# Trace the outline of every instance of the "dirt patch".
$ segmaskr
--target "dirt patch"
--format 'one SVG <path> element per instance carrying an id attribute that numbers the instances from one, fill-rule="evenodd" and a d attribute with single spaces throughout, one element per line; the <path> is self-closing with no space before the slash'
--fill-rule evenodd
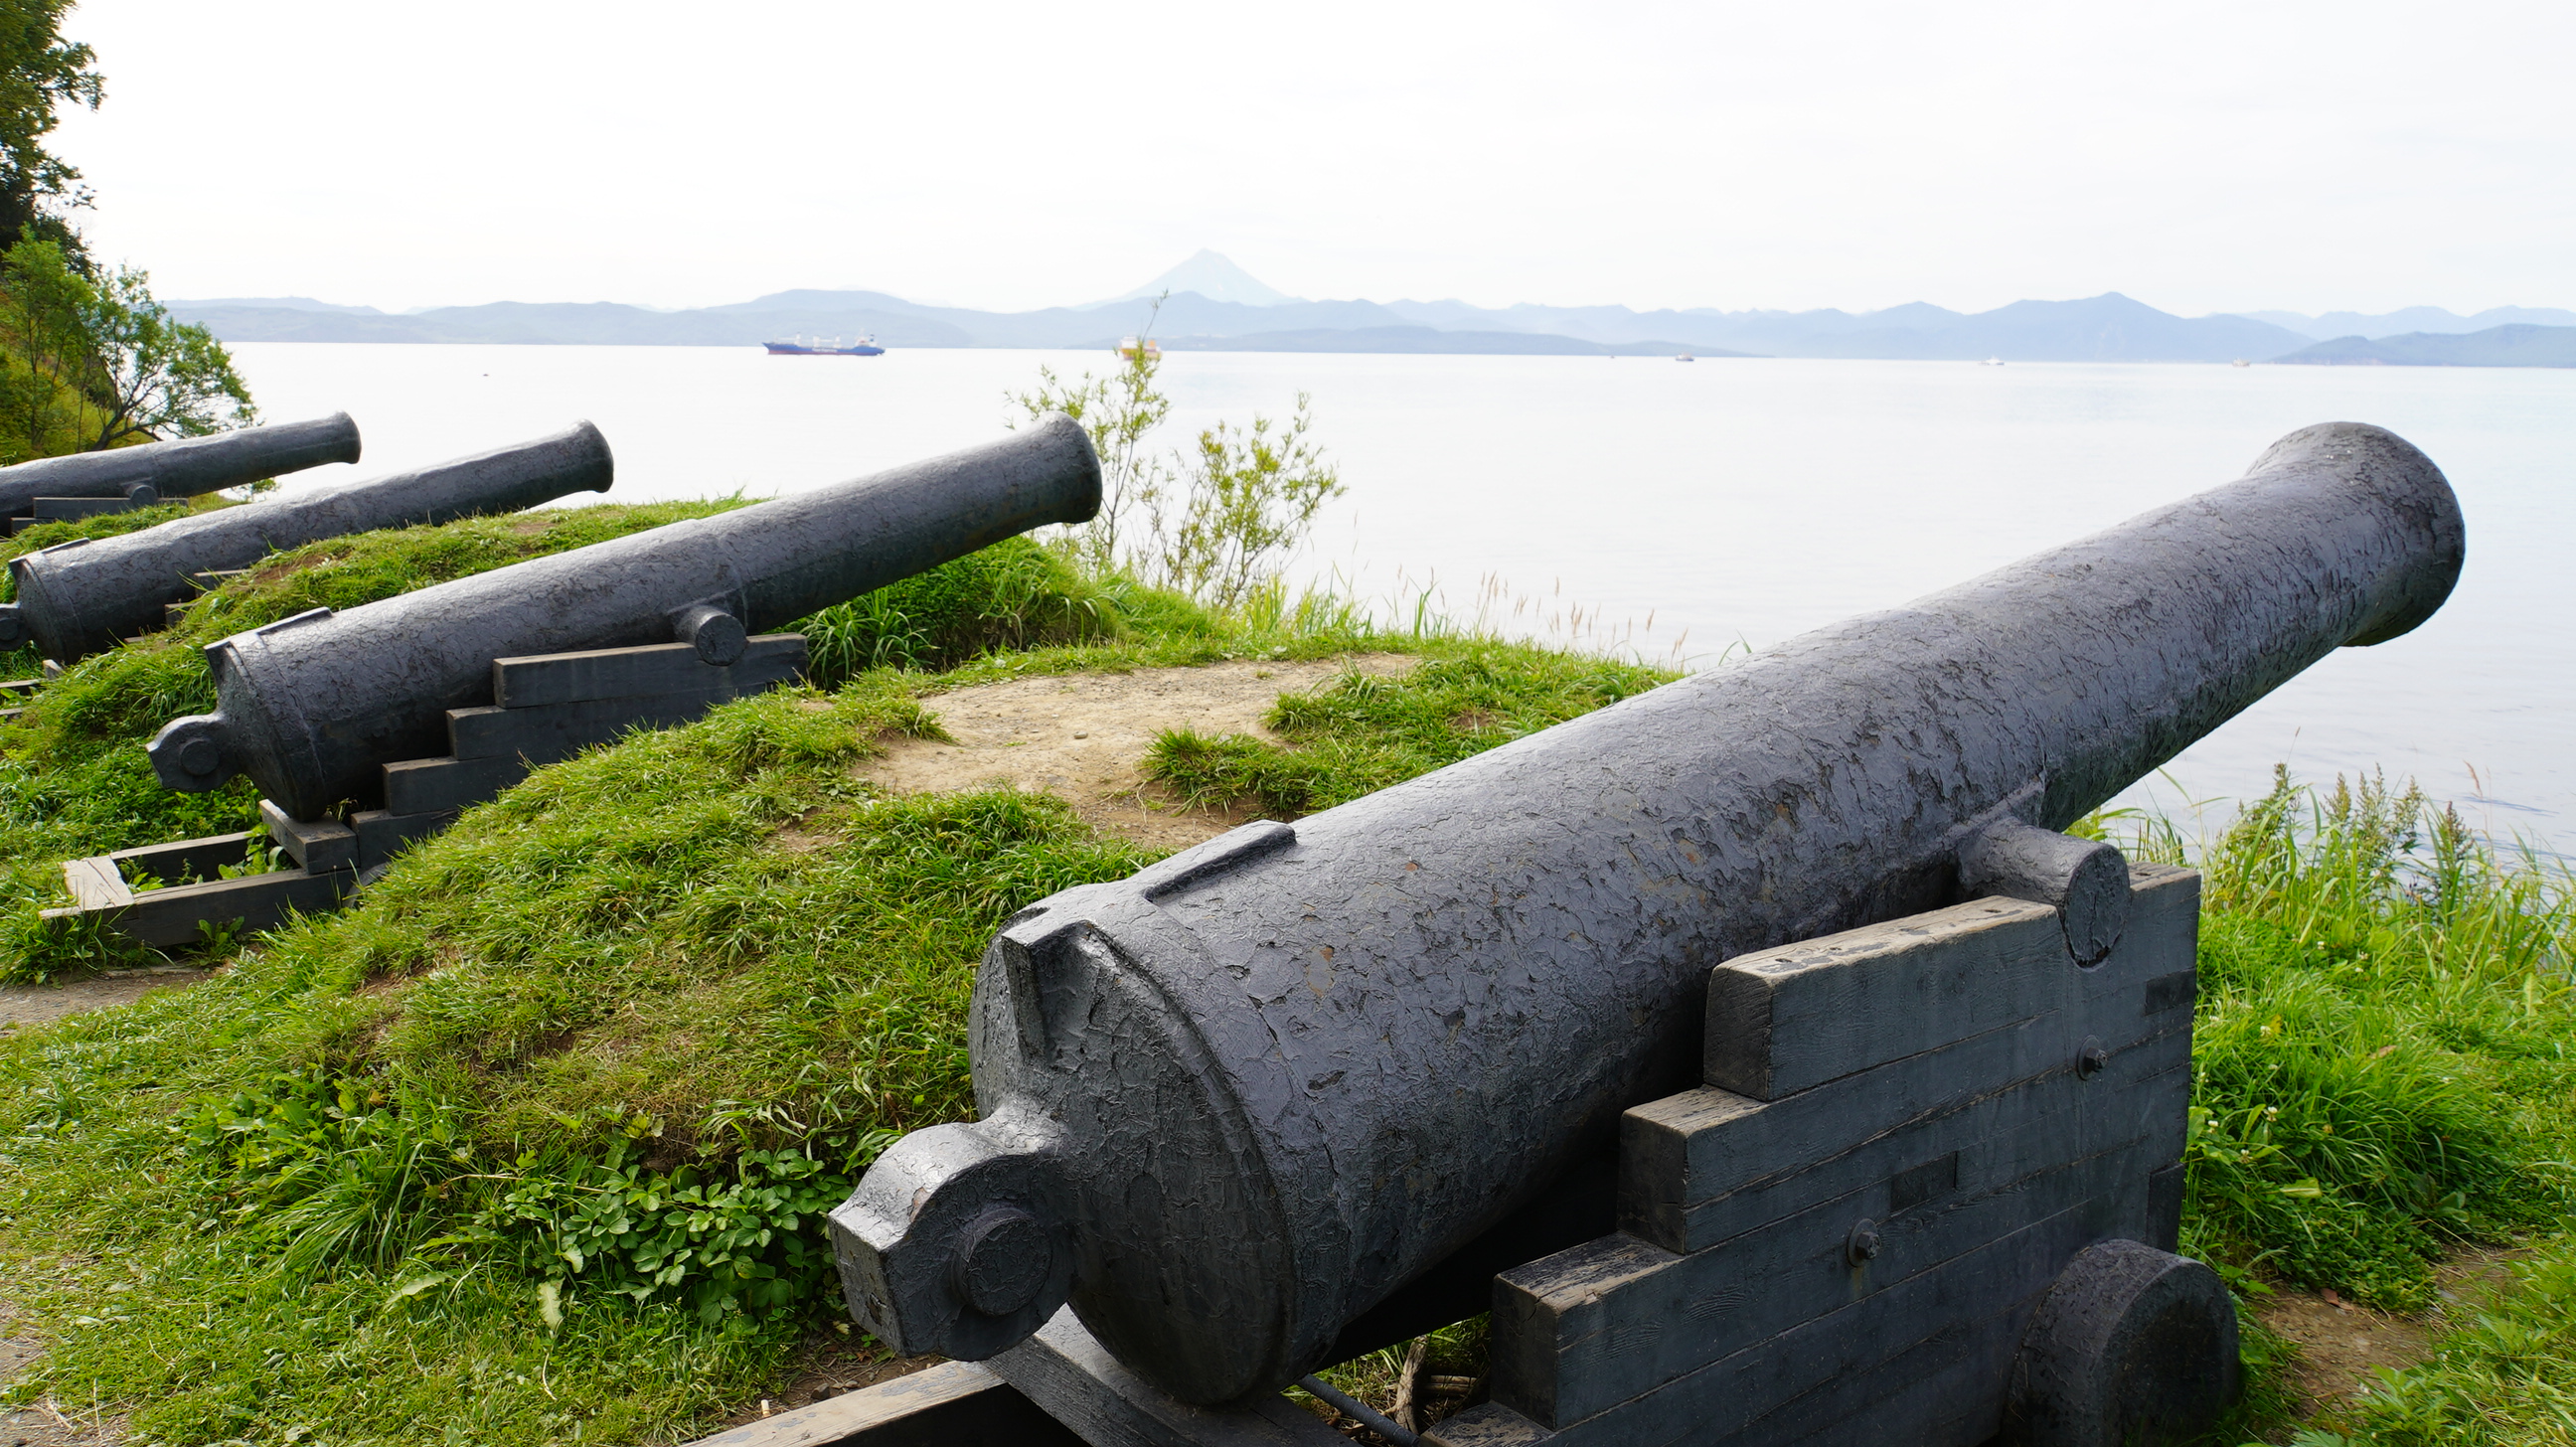
<path id="1" fill-rule="evenodd" d="M 75 1013 L 132 1003 L 154 989 L 191 985 L 211 976 L 211 971 L 180 966 L 160 966 L 51 984 L 0 986 L 0 1030 L 21 1029 L 49 1023 Z"/>
<path id="2" fill-rule="evenodd" d="M 102 1415 L 89 1406 L 60 1402 L 50 1396 L 28 1406 L 0 1412 L 0 1447 L 114 1447 L 125 1440 L 123 1418 Z M 41 1354 L 41 1346 L 14 1336 L 0 1335 L 0 1383 L 15 1381 Z M 8 1332 L 13 1315 L 6 1303 L 0 1303 L 0 1332 Z"/>
<path id="3" fill-rule="evenodd" d="M 2436 1338 L 2510 1280 L 2505 1264 L 2522 1254 L 2517 1248 L 2477 1247 L 2455 1251 L 2436 1269 L 2437 1307 L 2419 1316 L 2392 1315 L 2342 1300 L 2335 1291 L 2284 1287 L 2254 1308 L 2265 1325 L 2299 1347 L 2287 1376 L 2299 1399 L 2302 1418 L 2332 1412 L 2377 1385 L 2379 1370 L 2401 1371 L 2425 1361 Z"/>
<path id="4" fill-rule="evenodd" d="M 1159 731 L 1183 727 L 1211 735 L 1239 733 L 1277 740 L 1260 722 L 1281 693 L 1309 690 L 1347 671 L 1391 675 L 1407 672 L 1417 660 L 1404 655 L 1372 654 L 1306 662 L 1232 661 L 1203 666 L 1022 679 L 965 688 L 923 700 L 955 742 L 886 738 L 886 754 L 858 765 L 859 776 L 899 792 L 951 791 L 997 784 L 1064 796 L 1093 826 L 1155 848 L 1178 849 L 1210 838 L 1253 817 L 1248 811 L 1186 810 L 1140 776 L 1139 767 Z"/>
<path id="5" fill-rule="evenodd" d="M 2375 1383 L 2379 1369 L 2402 1370 L 2424 1360 L 2438 1325 L 2430 1320 L 2390 1315 L 2344 1301 L 2332 1293 L 2285 1287 L 2256 1308 L 2266 1326 L 2296 1344 L 2299 1351 L 2287 1374 L 2304 1417 L 2341 1407 Z"/>

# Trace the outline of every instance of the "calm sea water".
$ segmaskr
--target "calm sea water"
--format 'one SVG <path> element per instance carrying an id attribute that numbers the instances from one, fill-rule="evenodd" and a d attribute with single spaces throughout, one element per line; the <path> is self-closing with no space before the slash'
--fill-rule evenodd
<path id="1" fill-rule="evenodd" d="M 2576 529 L 2576 371 L 1706 360 L 1178 353 L 1166 362 L 1176 442 L 1212 420 L 1287 411 L 1302 390 L 1348 486 L 1300 566 L 1401 615 L 1418 606 L 1700 664 L 1859 612 L 1891 605 L 2230 478 L 2279 435 L 2315 421 L 2356 419 L 2396 429 L 2441 463 L 2464 503 L 2471 542 L 2464 581 L 2438 617 L 2402 640 L 2332 656 L 2178 759 L 2127 799 L 2215 824 L 2283 762 L 2311 781 L 2372 769 L 2418 781 L 2494 835 L 2576 848 L 2576 761 L 2569 757 L 2576 642 L 2564 614 Z M 245 344 L 234 349 L 268 417 L 283 420 L 346 408 L 361 422 L 370 473 L 437 461 L 591 418 L 617 450 L 620 498 L 791 492 L 992 437 L 1039 369 L 1106 369 L 1108 356 L 976 350 L 896 351 L 875 359 L 772 358 L 751 349 Z"/>

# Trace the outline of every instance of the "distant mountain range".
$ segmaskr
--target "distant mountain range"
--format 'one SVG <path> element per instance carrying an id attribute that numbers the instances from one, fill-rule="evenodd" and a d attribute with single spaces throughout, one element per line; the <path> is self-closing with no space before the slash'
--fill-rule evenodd
<path id="1" fill-rule="evenodd" d="M 1216 253 L 1204 251 L 1128 296 L 1089 305 L 1007 313 L 923 304 L 865 290 L 796 290 L 723 306 L 667 311 L 610 303 L 497 303 L 396 314 L 296 297 L 174 301 L 173 310 L 227 341 L 414 342 L 746 346 L 786 336 L 873 336 L 885 346 L 1104 349 L 1150 325 L 1166 350 L 1752 356 L 2034 361 L 2283 361 L 2471 365 L 2566 365 L 2547 333 L 2576 334 L 2576 313 L 2510 307 L 2464 319 L 2435 308 L 2415 308 L 2374 319 L 2348 314 L 2177 317 L 2116 293 L 2075 301 L 2024 301 L 1970 315 L 1919 302 L 1873 312 L 1666 310 L 1639 312 L 1622 306 L 1478 308 L 1459 301 L 1308 301 L 1278 293 Z M 2385 342 L 2371 340 L 2372 327 L 2400 318 L 2410 326 Z"/>
<path id="2" fill-rule="evenodd" d="M 2576 326 L 2547 326 L 2516 324 L 2495 327 L 2466 335 L 2424 332 L 2375 339 L 2356 335 L 2331 340 L 2276 359 L 2284 364 L 2352 365 L 2576 367 Z"/>

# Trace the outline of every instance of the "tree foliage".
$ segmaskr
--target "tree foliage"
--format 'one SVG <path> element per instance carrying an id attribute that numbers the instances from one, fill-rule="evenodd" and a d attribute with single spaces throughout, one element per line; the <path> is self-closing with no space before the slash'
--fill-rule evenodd
<path id="1" fill-rule="evenodd" d="M 250 423 L 257 416 L 247 388 L 222 345 L 202 326 L 180 322 L 150 292 L 146 272 L 124 266 L 94 277 L 83 275 L 58 241 L 24 238 L 0 262 L 0 344 L 7 352 L 5 376 L 0 376 L 0 422 L 5 422 L 5 450 L 19 459 L 111 447 L 130 440 L 197 436 Z"/>
<path id="2" fill-rule="evenodd" d="M 55 241 L 77 269 L 87 270 L 87 254 L 57 209 L 87 205 L 87 190 L 79 186 L 80 173 L 44 147 L 58 121 L 58 109 L 67 105 L 96 109 L 103 97 L 103 80 L 93 68 L 95 56 L 90 46 L 63 40 L 59 25 L 72 0 L 0 0 L 0 252 L 33 235 Z"/>

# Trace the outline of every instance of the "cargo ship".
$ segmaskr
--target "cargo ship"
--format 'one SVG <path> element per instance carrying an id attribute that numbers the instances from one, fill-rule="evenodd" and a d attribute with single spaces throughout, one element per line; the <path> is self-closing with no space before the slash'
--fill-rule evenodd
<path id="1" fill-rule="evenodd" d="M 853 344 L 844 347 L 836 336 L 827 343 L 819 340 L 809 343 L 801 336 L 789 341 L 771 341 L 764 343 L 769 355 L 809 355 L 874 356 L 883 354 L 885 349 L 874 344 L 872 336 L 862 336 Z"/>

